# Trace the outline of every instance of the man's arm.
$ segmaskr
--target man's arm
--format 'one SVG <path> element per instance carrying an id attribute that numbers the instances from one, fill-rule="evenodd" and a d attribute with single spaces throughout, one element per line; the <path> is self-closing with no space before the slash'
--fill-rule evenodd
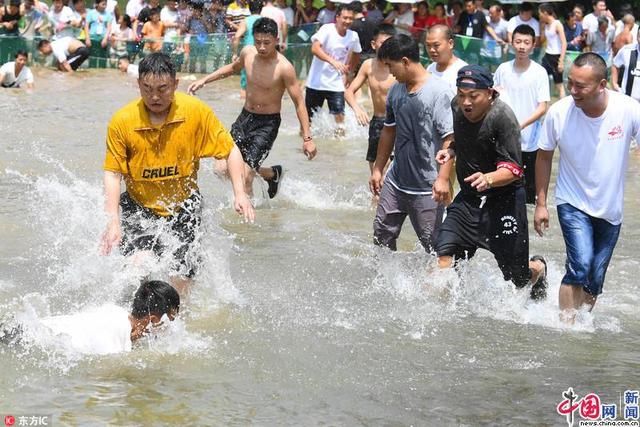
<path id="1" fill-rule="evenodd" d="M 239 47 L 240 41 L 246 32 L 247 30 L 246 21 L 243 20 L 239 25 L 237 30 L 235 34 L 234 35 L 232 42 L 232 55 L 233 57 L 237 57 L 239 53 L 238 48 L 239 50 Z"/>
<path id="2" fill-rule="evenodd" d="M 248 46 L 242 50 L 239 57 L 237 58 L 231 63 L 221 67 L 212 73 L 190 84 L 187 90 L 188 94 L 194 95 L 200 89 L 209 83 L 218 80 L 223 79 L 229 76 L 240 72 L 244 67 L 245 49 L 249 48 Z"/>
<path id="3" fill-rule="evenodd" d="M 354 93 L 359 90 L 368 79 L 368 75 L 371 65 L 372 60 L 366 60 L 360 68 L 356 76 L 349 86 L 345 89 L 344 96 L 346 102 L 355 112 L 357 120 L 360 125 L 365 126 L 369 123 L 369 117 L 365 110 L 358 104 Z"/>
<path id="4" fill-rule="evenodd" d="M 348 65 L 347 82 L 346 86 L 350 85 L 351 82 L 353 78 L 353 71 L 357 69 L 357 68 L 360 63 L 360 57 L 361 59 L 360 53 L 352 52 L 349 54 Z"/>
<path id="5" fill-rule="evenodd" d="M 453 163 L 453 158 L 449 157 L 445 162 L 440 165 L 439 172 L 433 187 L 433 199 L 437 202 L 445 202 L 451 199 L 449 180 Z M 444 138 L 443 142 L 442 149 L 448 151 L 453 141 L 453 133 Z"/>
<path id="6" fill-rule="evenodd" d="M 120 243 L 122 236 L 120 224 L 119 211 L 120 188 L 121 178 L 121 174 L 116 172 L 109 171 L 105 171 L 104 176 L 105 202 L 104 209 L 107 216 L 107 226 L 105 231 L 102 236 L 101 245 L 101 255 L 108 255 L 114 247 Z"/>
<path id="7" fill-rule="evenodd" d="M 287 63 L 283 72 L 283 77 L 286 89 L 295 106 L 297 116 L 302 132 L 303 145 L 302 143 L 303 152 L 309 160 L 313 159 L 317 153 L 317 149 L 311 135 L 308 114 L 300 86 L 296 76 L 295 70 L 291 64 Z"/>
<path id="8" fill-rule="evenodd" d="M 543 117 L 547 110 L 548 102 L 544 101 L 545 102 L 539 102 L 536 108 L 532 114 L 520 124 L 520 129 L 523 129 L 540 119 L 542 117 Z"/>
<path id="9" fill-rule="evenodd" d="M 370 190 L 375 196 L 379 195 L 382 186 L 383 172 L 392 152 L 394 146 L 396 134 L 396 125 L 391 126 L 385 125 L 380 136 L 376 158 L 372 171 L 369 183 Z"/>
<path id="10" fill-rule="evenodd" d="M 621 89 L 619 85 L 618 86 L 619 74 L 619 68 L 614 65 L 611 68 L 611 86 L 613 90 L 617 91 L 621 91 Z"/>
<path id="11" fill-rule="evenodd" d="M 554 151 L 548 151 L 540 149 L 539 148 L 535 164 L 536 197 L 536 206 L 534 216 L 534 227 L 537 233 L 542 236 L 544 232 L 549 226 L 549 215 L 547 207 L 547 198 L 552 166 L 552 162 Z"/>
<path id="12" fill-rule="evenodd" d="M 485 21 L 485 30 L 497 43 L 501 45 L 505 44 L 504 40 L 499 37 L 491 26 Z"/>
<path id="13" fill-rule="evenodd" d="M 563 24 L 557 20 L 556 23 L 557 32 L 560 38 L 561 44 L 561 51 L 558 64 L 558 71 L 562 72 L 564 69 L 564 65 L 565 57 L 567 49 L 567 42 Z"/>
<path id="14" fill-rule="evenodd" d="M 349 68 L 347 65 L 336 60 L 327 53 L 324 50 L 320 41 L 316 40 L 312 43 L 311 53 L 319 59 L 330 64 L 333 67 L 341 74 L 345 74 L 349 72 Z"/>
<path id="15" fill-rule="evenodd" d="M 250 200 L 244 189 L 245 176 L 244 178 L 245 164 L 238 147 L 234 145 L 227 159 L 228 171 L 232 183 L 232 187 L 234 194 L 234 207 L 237 212 L 244 217 L 245 220 L 253 223 L 255 219 L 255 212 Z"/>

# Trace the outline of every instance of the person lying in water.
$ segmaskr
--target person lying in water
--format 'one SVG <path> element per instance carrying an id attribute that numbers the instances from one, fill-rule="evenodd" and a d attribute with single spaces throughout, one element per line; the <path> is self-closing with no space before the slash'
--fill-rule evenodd
<path id="1" fill-rule="evenodd" d="M 173 321 L 179 313 L 180 299 L 178 292 L 170 285 L 163 281 L 144 281 L 134 295 L 131 312 L 119 306 L 109 303 L 73 314 L 45 317 L 39 320 L 40 324 L 36 333 L 38 337 L 43 336 L 38 332 L 43 329 L 43 335 L 62 339 L 72 349 L 84 354 L 109 354 L 132 351 L 132 343 L 149 333 L 153 329 L 160 327 L 167 321 Z M 0 327 L 0 341 L 5 342 L 29 341 L 32 336 L 31 329 L 19 324 L 8 328 Z"/>

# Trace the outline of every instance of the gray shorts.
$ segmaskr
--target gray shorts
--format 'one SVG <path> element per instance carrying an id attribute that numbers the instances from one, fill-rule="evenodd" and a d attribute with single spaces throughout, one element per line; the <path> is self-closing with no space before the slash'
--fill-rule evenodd
<path id="1" fill-rule="evenodd" d="M 433 251 L 432 242 L 432 237 L 436 222 L 438 204 L 433 200 L 431 195 L 415 195 L 402 192 L 386 181 L 382 188 L 373 225 L 374 231 L 374 244 L 387 247 L 396 251 L 396 242 L 401 230 L 404 220 L 408 216 L 415 231 L 423 247 L 429 252 Z"/>

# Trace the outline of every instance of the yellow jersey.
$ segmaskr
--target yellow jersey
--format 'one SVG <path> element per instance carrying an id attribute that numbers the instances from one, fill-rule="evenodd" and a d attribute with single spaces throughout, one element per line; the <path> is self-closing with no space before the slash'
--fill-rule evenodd
<path id="1" fill-rule="evenodd" d="M 196 98 L 177 91 L 164 125 L 152 125 L 147 110 L 141 98 L 130 103 L 114 114 L 108 126 L 106 158 L 104 164 L 104 170 L 120 173 L 124 176 L 127 191 L 134 201 L 161 216 L 173 215 L 182 203 L 198 189 L 197 176 L 200 158 L 206 157 L 227 158 L 234 145 L 233 139 L 208 106 Z"/>

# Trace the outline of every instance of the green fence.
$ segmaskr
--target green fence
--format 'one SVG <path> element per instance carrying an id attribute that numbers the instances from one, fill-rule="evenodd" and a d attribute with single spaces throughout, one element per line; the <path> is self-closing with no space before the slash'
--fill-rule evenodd
<path id="1" fill-rule="evenodd" d="M 188 72 L 210 72 L 231 61 L 231 42 L 232 34 L 210 34 L 206 37 L 191 37 L 187 44 L 184 39 L 177 39 L 163 43 L 163 51 L 171 55 L 181 71 Z M 464 36 L 456 36 L 454 49 L 457 56 L 469 63 L 482 64 L 494 70 L 501 63 L 514 58 L 507 47 L 498 45 L 494 40 L 486 41 Z M 290 27 L 285 55 L 293 64 L 299 78 L 305 79 L 313 57 L 310 48 L 310 37 L 319 29 L 319 24 L 311 24 L 300 27 Z M 18 37 L 0 36 L 0 64 L 12 60 L 17 50 L 22 49 L 32 53 L 31 62 L 50 66 L 53 58 L 42 58 L 36 48 L 38 39 L 26 39 Z M 86 65 L 90 68 L 105 68 L 116 67 L 117 55 L 111 53 L 109 48 L 102 48 L 99 40 L 94 40 L 90 49 L 91 53 Z M 144 56 L 144 41 L 127 43 L 127 54 L 135 60 Z M 426 65 L 430 62 L 423 44 L 420 42 L 422 63 Z M 576 52 L 567 52 L 565 71 L 578 53 Z M 532 55 L 533 60 L 539 61 L 544 53 L 537 48 Z"/>

